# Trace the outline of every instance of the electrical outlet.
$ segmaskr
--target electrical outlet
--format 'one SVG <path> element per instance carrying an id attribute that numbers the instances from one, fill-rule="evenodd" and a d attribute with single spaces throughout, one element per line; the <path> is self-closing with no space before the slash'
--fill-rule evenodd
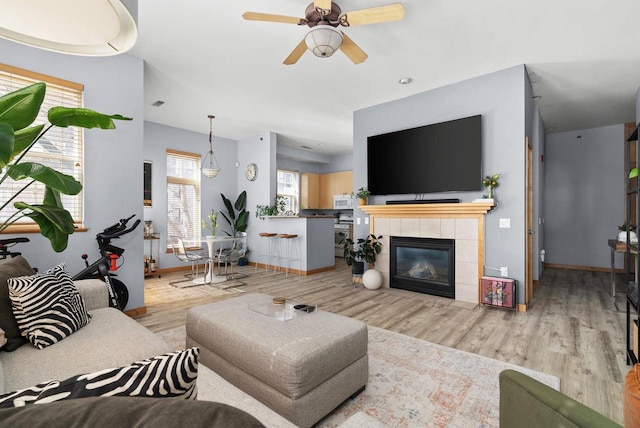
<path id="1" fill-rule="evenodd" d="M 500 273 L 502 277 L 507 277 L 508 275 L 508 267 L 501 267 L 500 269 Z"/>
<path id="2" fill-rule="evenodd" d="M 359 225 L 361 224 L 361 219 L 362 218 L 358 217 L 356 219 L 356 224 Z"/>
<path id="3" fill-rule="evenodd" d="M 499 227 L 502 228 L 510 228 L 510 218 L 500 218 L 499 221 Z"/>

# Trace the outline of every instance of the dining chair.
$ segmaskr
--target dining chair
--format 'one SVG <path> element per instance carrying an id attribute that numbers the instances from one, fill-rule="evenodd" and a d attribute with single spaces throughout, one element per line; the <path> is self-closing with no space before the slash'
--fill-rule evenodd
<path id="1" fill-rule="evenodd" d="M 192 282 L 199 276 L 199 263 L 205 261 L 209 262 L 209 257 L 204 256 L 196 252 L 187 251 L 184 241 L 180 236 L 171 236 L 170 239 L 174 255 L 182 262 L 191 264 L 191 273 L 186 275 L 188 278 L 184 280 L 175 281 L 168 283 L 171 285 L 177 286 L 177 284 L 188 282 L 193 283 L 190 285 L 184 285 L 181 287 L 185 287 L 193 285 L 201 285 Z"/>
<path id="2" fill-rule="evenodd" d="M 219 264 L 219 275 L 224 275 L 229 280 L 235 280 L 248 277 L 249 275 L 244 273 L 234 272 L 234 266 L 239 260 L 241 258 L 245 256 L 247 252 L 247 232 L 237 232 L 234 238 L 222 242 L 214 257 L 214 262 Z M 222 265 L 224 265 L 224 274 L 222 274 Z M 228 268 L 230 264 L 231 268 L 230 273 Z M 244 283 L 239 284 L 233 284 L 236 285 L 244 285 Z"/>

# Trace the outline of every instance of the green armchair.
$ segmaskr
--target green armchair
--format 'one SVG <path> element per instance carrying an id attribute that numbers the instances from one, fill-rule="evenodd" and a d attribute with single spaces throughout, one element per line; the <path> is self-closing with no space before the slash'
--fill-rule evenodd
<path id="1" fill-rule="evenodd" d="M 504 370 L 500 375 L 500 428 L 523 428 L 556 427 L 605 428 L 612 427 L 621 428 L 621 426 L 603 415 L 589 408 L 560 392 L 522 373 L 512 370 Z"/>

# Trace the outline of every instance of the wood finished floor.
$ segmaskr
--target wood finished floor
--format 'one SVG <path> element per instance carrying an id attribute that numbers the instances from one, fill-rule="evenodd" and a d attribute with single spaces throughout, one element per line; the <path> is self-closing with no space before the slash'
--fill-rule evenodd
<path id="1" fill-rule="evenodd" d="M 370 290 L 352 287 L 350 271 L 341 259 L 337 259 L 335 271 L 303 277 L 269 273 L 249 267 L 236 268 L 251 275 L 244 286 L 234 287 L 239 290 L 281 296 L 304 303 L 317 304 L 323 310 L 362 320 L 368 324 L 461 350 L 504 361 L 560 377 L 562 392 L 622 424 L 622 394 L 624 378 L 628 370 L 625 358 L 625 314 L 617 310 L 610 295 L 610 278 L 608 273 L 554 269 L 546 269 L 535 291 L 529 311 L 525 313 L 467 304 L 448 299 L 393 289 Z M 161 291 L 145 290 L 148 300 L 160 303 L 147 304 L 147 314 L 135 318 L 152 331 L 161 331 L 184 325 L 187 310 L 196 305 L 231 298 L 239 294 L 211 296 L 207 285 L 191 289 L 182 297 L 172 293 L 164 299 Z M 180 272 L 162 276 L 167 281 L 177 278 Z M 618 292 L 623 295 L 622 287 Z"/>

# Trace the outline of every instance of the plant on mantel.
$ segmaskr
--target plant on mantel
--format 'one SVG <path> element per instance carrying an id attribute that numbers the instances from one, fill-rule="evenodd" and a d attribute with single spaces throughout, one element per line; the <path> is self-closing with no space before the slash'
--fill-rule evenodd
<path id="1" fill-rule="evenodd" d="M 39 82 L 7 94 L 0 97 L 0 167 L 4 170 L 0 178 L 0 186 L 9 178 L 17 182 L 25 180 L 25 184 L 6 200 L 0 201 L 0 211 L 5 210 L 11 202 L 16 210 L 0 226 L 0 232 L 5 231 L 8 227 L 24 217 L 28 217 L 39 226 L 41 234 L 48 239 L 54 251 L 61 252 L 68 246 L 68 236 L 75 231 L 73 217 L 63 206 L 60 194 L 77 195 L 82 189 L 82 184 L 74 178 L 39 163 L 22 161 L 24 157 L 43 136 L 54 126 L 65 128 L 71 126 L 86 128 L 115 129 L 114 120 L 132 120 L 120 115 L 107 115 L 83 108 L 52 107 L 48 111 L 49 126 L 42 124 L 33 126 L 45 97 L 46 83 Z M 45 185 L 42 204 L 31 204 L 15 200 L 19 195 L 37 181 Z"/>
<path id="2" fill-rule="evenodd" d="M 364 187 L 360 187 L 359 189 L 351 194 L 352 198 L 356 198 L 360 200 L 359 205 L 365 205 L 368 197 L 371 195 L 371 192 L 369 191 Z"/>

